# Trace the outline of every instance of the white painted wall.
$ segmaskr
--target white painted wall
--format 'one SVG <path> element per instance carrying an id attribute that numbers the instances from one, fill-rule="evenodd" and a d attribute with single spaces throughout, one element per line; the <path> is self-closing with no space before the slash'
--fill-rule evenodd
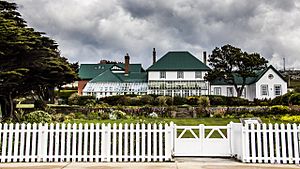
<path id="1" fill-rule="evenodd" d="M 177 71 L 166 71 L 166 77 L 165 79 L 161 79 L 160 76 L 160 71 L 149 71 L 148 74 L 148 80 L 170 80 L 174 81 L 178 80 L 179 81 L 186 80 L 203 80 L 205 75 L 208 72 L 206 71 L 202 71 L 202 78 L 198 78 L 196 79 L 195 76 L 195 71 L 184 71 L 184 78 L 182 79 L 177 79 Z"/>
<path id="2" fill-rule="evenodd" d="M 280 84 L 282 87 L 282 95 L 286 93 L 287 93 L 287 82 L 286 82 L 276 73 L 271 69 L 269 69 L 261 78 L 256 84 L 256 98 L 261 99 L 267 98 L 268 100 L 269 98 L 272 99 L 276 97 L 275 95 L 274 86 Z M 269 91 L 269 95 L 267 96 L 262 96 L 261 93 L 261 85 L 262 85 L 267 83 Z M 271 74 L 273 74 L 274 78 L 273 79 L 269 79 L 268 76 Z"/>
<path id="3" fill-rule="evenodd" d="M 233 85 L 211 85 L 210 89 L 210 93 L 211 95 L 215 95 L 214 90 L 214 88 L 218 87 L 221 88 L 221 95 L 223 96 L 227 96 L 227 89 L 228 87 L 232 87 L 233 89 L 233 96 L 235 96 L 236 98 L 237 94 L 236 90 Z M 251 91 L 248 91 L 248 86 L 246 85 L 244 89 L 245 91 L 246 89 L 246 99 L 250 99 L 247 97 L 250 95 L 247 93 Z M 243 96 L 242 98 L 244 98 Z"/>

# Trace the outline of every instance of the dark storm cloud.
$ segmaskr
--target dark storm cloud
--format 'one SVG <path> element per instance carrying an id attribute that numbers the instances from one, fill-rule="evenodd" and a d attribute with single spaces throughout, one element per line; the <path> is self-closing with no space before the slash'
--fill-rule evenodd
<path id="1" fill-rule="evenodd" d="M 188 50 L 200 58 L 203 50 L 210 52 L 214 48 L 227 44 L 231 44 L 249 52 L 256 52 L 260 53 L 276 66 L 282 68 L 282 58 L 286 56 L 288 66 L 300 68 L 298 64 L 293 61 L 299 57 L 300 49 L 298 45 L 300 41 L 300 13 L 298 1 L 268 0 L 263 1 L 257 0 L 183 0 L 154 0 L 150 1 L 134 0 L 112 0 L 108 1 L 92 0 L 87 1 L 77 0 L 15 0 L 20 6 L 20 10 L 30 26 L 45 32 L 59 43 L 62 54 L 72 61 L 95 63 L 101 59 L 107 59 L 123 61 L 123 57 L 126 52 L 130 53 L 132 62 L 143 63 L 144 67 L 148 67 L 151 62 L 151 51 L 153 47 L 157 47 L 158 57 L 170 50 Z"/>

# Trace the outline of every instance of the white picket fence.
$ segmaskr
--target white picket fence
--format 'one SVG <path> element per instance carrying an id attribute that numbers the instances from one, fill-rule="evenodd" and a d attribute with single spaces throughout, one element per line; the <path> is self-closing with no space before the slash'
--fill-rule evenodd
<path id="1" fill-rule="evenodd" d="M 0 137 L 1 149 L 0 158 L 1 162 L 68 162 L 72 161 L 85 162 L 98 162 L 103 161 L 107 162 L 146 161 L 169 161 L 172 159 L 171 154 L 171 150 L 173 142 L 172 133 L 172 126 L 168 125 L 156 124 L 132 124 L 128 125 L 116 124 L 67 124 L 0 124 Z"/>
<path id="2" fill-rule="evenodd" d="M 292 124 L 259 124 L 246 124 L 242 130 L 242 153 L 241 157 L 243 162 L 260 163 L 293 163 L 300 164 L 300 149 L 299 151 L 300 143 L 300 125 Z"/>
<path id="3" fill-rule="evenodd" d="M 66 124 L 0 124 L 0 162 L 86 162 L 128 162 L 161 161 L 171 161 L 177 149 L 175 144 L 177 136 L 176 127 L 173 123 L 169 124 L 102 124 Z M 197 140 L 202 144 L 206 141 L 211 141 L 217 144 L 217 141 L 226 141 L 223 145 L 229 147 L 225 149 L 216 148 L 215 154 L 219 154 L 218 150 L 222 151 L 226 150 L 225 154 L 235 157 L 243 162 L 252 163 L 287 163 L 300 164 L 300 125 L 294 124 L 252 124 L 230 123 L 227 127 L 227 133 L 225 137 L 208 139 L 204 132 L 199 132 L 200 137 L 186 139 L 188 142 L 192 139 Z M 213 126 L 214 130 L 221 130 L 225 126 Z M 190 130 L 192 126 L 186 126 L 186 130 Z M 209 125 L 205 128 L 211 128 Z M 206 147 L 201 149 L 204 151 Z M 188 149 L 183 151 L 190 151 Z"/>

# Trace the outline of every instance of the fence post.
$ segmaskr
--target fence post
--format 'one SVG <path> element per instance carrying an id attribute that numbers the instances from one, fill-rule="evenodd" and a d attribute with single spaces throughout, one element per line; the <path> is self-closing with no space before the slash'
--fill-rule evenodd
<path id="1" fill-rule="evenodd" d="M 173 157 L 174 155 L 174 153 L 175 149 L 174 151 L 175 137 L 176 139 L 175 132 L 175 127 L 174 122 L 170 122 L 170 135 L 169 133 L 170 139 L 170 151 L 171 155 L 170 153 L 171 157 L 171 161 Z"/>
<path id="2" fill-rule="evenodd" d="M 43 124 L 40 123 L 39 126 L 39 133 L 38 138 L 39 136 L 38 143 L 38 161 L 46 162 L 44 161 L 46 161 L 47 151 L 47 144 L 48 138 L 47 140 L 48 134 L 48 125 L 47 123 L 43 125 Z"/>
<path id="3" fill-rule="evenodd" d="M 107 131 L 108 133 L 107 128 L 103 122 L 101 126 L 101 132 L 102 130 L 101 135 L 101 162 L 107 161 L 107 144 L 106 146 L 107 142 L 106 144 L 107 133 Z"/>

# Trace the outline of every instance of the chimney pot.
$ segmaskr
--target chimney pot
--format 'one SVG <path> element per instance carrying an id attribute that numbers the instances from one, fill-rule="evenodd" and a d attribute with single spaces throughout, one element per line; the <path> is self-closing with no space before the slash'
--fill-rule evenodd
<path id="1" fill-rule="evenodd" d="M 130 58 L 128 54 L 129 53 L 126 53 L 125 58 L 125 75 L 128 75 L 129 71 L 129 62 Z"/>
<path id="2" fill-rule="evenodd" d="M 206 66 L 207 62 L 207 56 L 206 51 L 203 51 L 203 62 Z"/>
<path id="3" fill-rule="evenodd" d="M 153 50 L 153 64 L 156 63 L 156 52 L 154 47 Z"/>

